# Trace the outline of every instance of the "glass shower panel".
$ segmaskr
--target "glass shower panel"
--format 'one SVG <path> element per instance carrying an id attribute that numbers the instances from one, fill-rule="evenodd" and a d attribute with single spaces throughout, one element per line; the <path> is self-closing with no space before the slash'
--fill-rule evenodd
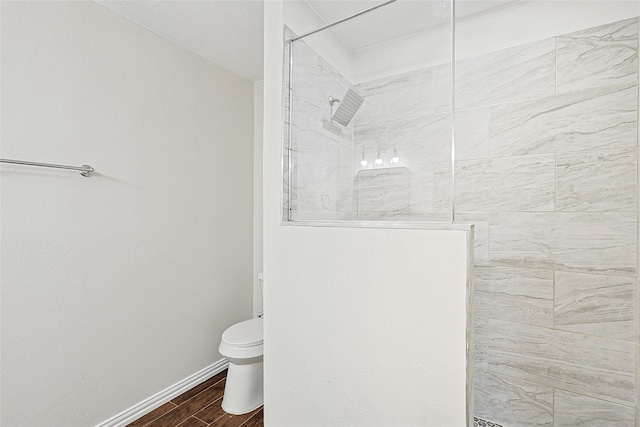
<path id="1" fill-rule="evenodd" d="M 403 221 L 452 221 L 452 136 L 453 132 L 452 103 L 452 38 L 451 3 L 440 1 L 409 1 L 397 0 L 310 35 L 297 36 L 290 32 L 287 56 L 288 81 L 285 105 L 287 119 L 284 146 L 284 219 L 292 221 L 328 220 Z M 336 11 L 356 13 L 363 2 L 311 2 L 317 14 L 330 23 L 345 17 Z"/>

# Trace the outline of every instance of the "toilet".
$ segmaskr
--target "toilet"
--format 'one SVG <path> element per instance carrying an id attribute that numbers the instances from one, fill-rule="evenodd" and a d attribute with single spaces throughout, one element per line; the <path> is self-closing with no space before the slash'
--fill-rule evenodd
<path id="1" fill-rule="evenodd" d="M 263 319 L 259 317 L 234 324 L 223 333 L 219 349 L 220 354 L 226 358 L 229 363 L 223 399 L 221 405 L 223 410 L 229 414 L 238 415 L 248 413 L 259 407 L 263 404 Z"/>
<path id="2" fill-rule="evenodd" d="M 258 317 L 235 324 L 226 329 L 222 335 L 219 351 L 229 362 L 223 398 L 221 406 L 224 411 L 230 414 L 237 415 L 248 413 L 259 407 L 263 404 L 263 324 L 261 303 L 257 309 Z M 257 301 L 262 302 L 263 273 L 258 273 L 257 278 L 260 293 Z"/>

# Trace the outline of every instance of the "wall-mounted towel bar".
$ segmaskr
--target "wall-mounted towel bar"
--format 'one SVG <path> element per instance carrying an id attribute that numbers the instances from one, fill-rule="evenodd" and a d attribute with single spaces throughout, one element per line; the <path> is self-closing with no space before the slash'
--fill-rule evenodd
<path id="1" fill-rule="evenodd" d="M 92 175 L 94 171 L 94 168 L 88 165 L 76 166 L 72 166 L 52 164 L 34 162 L 30 162 L 17 160 L 4 159 L 0 159 L 0 163 L 7 163 L 23 165 L 32 166 L 54 168 L 80 171 L 80 174 L 85 177 L 88 177 Z"/>

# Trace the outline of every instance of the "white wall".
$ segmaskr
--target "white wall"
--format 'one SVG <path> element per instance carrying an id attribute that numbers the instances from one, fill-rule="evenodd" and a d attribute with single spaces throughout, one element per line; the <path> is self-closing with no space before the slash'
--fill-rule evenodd
<path id="1" fill-rule="evenodd" d="M 2 324 L 2 427 L 29 426 L 92 426 L 106 419 L 221 359 L 217 349 L 222 331 L 231 324 L 251 316 L 252 250 L 252 159 L 253 153 L 252 84 L 92 2 L 2 2 L 2 157 L 67 164 L 89 163 L 99 172 L 87 179 L 74 172 L 2 165 Z"/>
<path id="2" fill-rule="evenodd" d="M 424 425 L 427 415 L 437 425 L 465 425 L 464 362 L 465 298 L 469 256 L 468 231 L 335 228 L 282 226 L 280 222 L 282 182 L 281 163 L 282 25 L 295 26 L 284 19 L 289 2 L 273 1 L 265 3 L 264 157 L 265 379 L 265 426 L 327 426 Z"/>

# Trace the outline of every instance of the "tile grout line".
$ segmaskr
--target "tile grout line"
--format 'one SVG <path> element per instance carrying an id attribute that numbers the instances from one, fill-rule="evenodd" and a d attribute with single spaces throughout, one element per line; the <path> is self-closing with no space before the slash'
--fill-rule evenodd
<path id="1" fill-rule="evenodd" d="M 142 426 L 145 427 L 156 421 L 162 417 L 176 410 L 191 401 L 202 393 L 217 385 L 222 381 L 226 380 L 226 376 L 221 379 L 213 384 L 192 396 L 188 399 L 181 403 L 182 404 L 176 405 L 174 402 L 170 401 L 175 407 L 163 414 L 159 417 Z M 181 424 L 196 414 L 189 413 L 189 414 L 186 418 L 182 419 L 178 425 Z"/>
<path id="2" fill-rule="evenodd" d="M 183 421 L 176 425 L 176 427 L 180 427 L 184 425 L 188 420 L 194 416 L 192 415 L 190 415 L 190 416 L 184 419 Z M 206 423 L 202 422 L 206 425 L 208 424 Z M 200 421 L 202 420 L 197 420 Z"/>
<path id="3" fill-rule="evenodd" d="M 207 387 L 189 398 L 180 404 L 178 405 L 172 402 L 177 407 L 179 407 L 190 401 L 204 392 L 215 386 L 221 382 L 226 380 L 226 376 L 221 379 L 208 387 Z"/>
<path id="4" fill-rule="evenodd" d="M 211 423 L 207 423 L 207 425 L 214 425 L 217 421 L 221 419 L 225 416 L 226 412 L 224 412 L 223 415 L 221 415 L 218 417 L 212 422 Z M 203 409 L 207 408 L 220 400 L 224 397 L 220 397 L 210 404 L 208 405 L 204 408 Z M 200 420 L 206 423 L 205 421 L 198 418 Z M 196 418 L 197 418 L 195 415 L 193 416 Z M 198 412 L 200 412 L 199 410 Z M 226 380 L 226 377 L 225 378 Z"/>
<path id="5" fill-rule="evenodd" d="M 590 395 L 558 387 L 552 387 L 554 392 L 554 400 L 555 398 L 555 392 L 558 391 L 582 397 L 585 397 L 589 399 L 596 400 L 603 403 L 611 405 L 618 406 L 634 410 L 634 406 L 630 404 L 626 404 L 610 401 L 612 400 L 607 400 L 601 397 L 595 397 L 592 395 Z"/>
<path id="6" fill-rule="evenodd" d="M 208 426 L 209 425 L 211 424 L 205 421 L 199 418 L 198 418 L 196 414 L 201 411 L 199 411 L 194 414 L 190 416 L 202 422 Z M 210 406 L 209 404 L 208 406 Z"/>
<path id="7" fill-rule="evenodd" d="M 141 426 L 141 427 L 145 427 L 157 420 L 161 417 L 170 412 L 176 409 L 179 406 L 174 403 L 170 401 L 166 402 L 169 403 L 174 406 L 173 407 L 173 408 L 153 419 Z M 132 423 L 136 421 L 138 420 L 133 420 Z"/>
<path id="8" fill-rule="evenodd" d="M 623 407 L 631 409 L 634 409 L 634 405 L 630 403 L 622 403 L 606 399 L 602 397 L 598 397 L 580 392 L 569 390 L 565 388 L 561 388 L 549 385 L 545 383 L 536 382 L 531 380 L 524 379 L 507 374 L 494 372 L 487 370 L 479 370 L 487 374 L 493 376 L 506 378 L 507 379 L 549 388 L 553 391 L 556 390 L 562 391 L 567 393 L 600 401 L 604 403 Z"/>
<path id="9" fill-rule="evenodd" d="M 513 320 L 506 320 L 483 316 L 478 316 L 478 318 L 486 319 L 492 321 L 496 322 L 500 322 L 523 326 L 535 328 L 539 328 L 551 331 L 555 331 L 565 333 L 576 334 L 588 337 L 603 339 L 609 341 L 614 341 L 619 343 L 628 344 L 634 344 L 634 341 L 625 340 L 617 338 L 613 338 L 605 336 L 588 334 L 583 332 L 572 331 L 563 329 L 557 329 L 552 326 L 537 325 L 528 323 L 523 323 Z"/>
<path id="10" fill-rule="evenodd" d="M 263 405 L 260 409 L 260 410 L 257 411 L 250 417 L 241 424 L 238 426 L 240 427 L 244 426 L 246 424 L 258 414 L 263 411 Z"/>

